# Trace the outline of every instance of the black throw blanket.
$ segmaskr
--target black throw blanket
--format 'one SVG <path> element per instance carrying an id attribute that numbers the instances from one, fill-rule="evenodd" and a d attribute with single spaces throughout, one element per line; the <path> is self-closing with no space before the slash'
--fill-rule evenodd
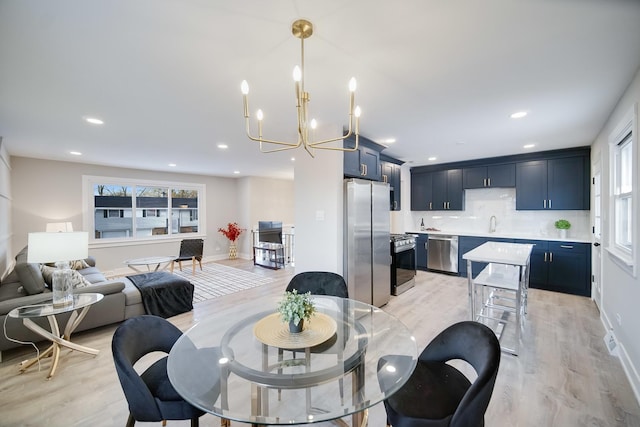
<path id="1" fill-rule="evenodd" d="M 194 286 L 187 280 L 166 272 L 151 272 L 149 273 L 138 274 L 126 277 L 138 288 L 141 294 L 143 305 L 147 314 L 155 315 L 161 317 L 166 318 L 189 311 L 193 309 L 192 301 L 193 301 Z"/>

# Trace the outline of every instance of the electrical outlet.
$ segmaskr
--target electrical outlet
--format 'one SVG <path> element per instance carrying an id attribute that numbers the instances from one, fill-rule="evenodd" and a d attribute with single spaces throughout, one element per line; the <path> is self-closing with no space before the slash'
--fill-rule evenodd
<path id="1" fill-rule="evenodd" d="M 621 315 L 618 313 L 617 312 L 615 316 L 618 324 L 620 327 L 622 324 L 622 322 Z"/>

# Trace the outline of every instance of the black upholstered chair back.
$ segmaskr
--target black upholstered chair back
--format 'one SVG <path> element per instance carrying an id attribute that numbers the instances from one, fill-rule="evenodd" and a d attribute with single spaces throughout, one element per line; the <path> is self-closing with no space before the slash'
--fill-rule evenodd
<path id="1" fill-rule="evenodd" d="M 300 293 L 305 293 L 310 292 L 314 295 L 325 295 L 348 298 L 348 289 L 345 281 L 343 277 L 333 272 L 313 271 L 299 273 L 293 277 L 287 286 L 286 291 L 291 291 L 295 289 Z"/>
<path id="2" fill-rule="evenodd" d="M 142 315 L 125 321 L 116 329 L 112 341 L 112 350 L 116 371 L 129 406 L 130 415 L 127 425 L 132 426 L 135 421 L 155 421 L 192 419 L 192 425 L 197 425 L 198 418 L 204 413 L 190 404 L 180 397 L 170 384 L 166 370 L 166 356 L 157 361 L 142 374 L 138 374 L 134 368 L 135 363 L 147 354 L 154 352 L 163 352 L 168 354 L 174 344 L 182 334 L 180 330 L 165 319 L 156 316 Z"/>
<path id="3" fill-rule="evenodd" d="M 477 373 L 477 377 L 465 394 L 451 420 L 450 426 L 470 426 L 481 425 L 492 394 L 496 379 L 500 362 L 501 354 L 500 344 L 493 331 L 481 323 L 470 321 L 463 321 L 450 326 L 433 339 L 420 355 L 418 360 L 429 362 L 445 362 L 449 360 L 460 359 L 465 361 L 471 365 Z"/>
<path id="4" fill-rule="evenodd" d="M 203 239 L 184 239 L 181 241 L 179 255 L 177 260 L 191 260 L 194 256 L 196 260 L 200 261 L 202 260 L 204 243 Z"/>

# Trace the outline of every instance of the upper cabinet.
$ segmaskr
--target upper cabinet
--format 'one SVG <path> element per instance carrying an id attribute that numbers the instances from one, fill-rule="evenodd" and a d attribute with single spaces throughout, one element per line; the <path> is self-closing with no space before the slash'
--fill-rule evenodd
<path id="1" fill-rule="evenodd" d="M 435 172 L 433 174 L 433 210 L 464 210 L 464 197 L 462 183 L 462 169 L 452 169 Z"/>
<path id="2" fill-rule="evenodd" d="M 427 172 L 425 173 L 411 173 L 411 211 L 428 211 L 433 210 L 433 172 Z"/>
<path id="3" fill-rule="evenodd" d="M 393 211 L 397 211 L 401 210 L 401 165 L 389 161 L 381 160 L 381 176 L 380 181 L 385 182 L 390 184 L 390 209 Z"/>
<path id="4" fill-rule="evenodd" d="M 359 145 L 357 151 L 344 151 L 344 176 L 367 179 L 376 181 L 380 181 L 381 177 L 380 152 L 384 147 L 359 135 Z M 356 139 L 350 138 L 344 141 L 344 147 L 353 147 Z"/>
<path id="5" fill-rule="evenodd" d="M 474 189 L 498 187 L 516 187 L 516 210 L 590 210 L 590 147 L 584 147 L 567 149 L 483 159 L 428 166 L 419 166 L 411 168 L 411 210 L 418 211 L 443 210 L 464 210 L 464 189 Z"/>
<path id="6" fill-rule="evenodd" d="M 432 172 L 418 173 L 412 173 L 411 182 L 411 210 L 423 211 L 462 210 L 464 209 L 464 198 L 462 184 L 462 169 L 452 169 Z"/>
<path id="7" fill-rule="evenodd" d="M 503 164 L 471 167 L 463 169 L 463 189 L 472 189 L 498 187 L 515 187 L 516 183 L 516 168 L 515 163 Z"/>
<path id="8" fill-rule="evenodd" d="M 590 205 L 589 198 L 589 159 L 585 156 L 575 156 L 543 160 L 539 160 L 516 163 L 516 210 L 588 210 Z"/>

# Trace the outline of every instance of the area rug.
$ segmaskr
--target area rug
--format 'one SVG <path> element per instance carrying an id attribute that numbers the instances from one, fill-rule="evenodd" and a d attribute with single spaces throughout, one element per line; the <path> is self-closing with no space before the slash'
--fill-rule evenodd
<path id="1" fill-rule="evenodd" d="M 182 271 L 175 269 L 173 273 L 190 281 L 195 286 L 193 301 L 195 303 L 263 285 L 273 282 L 274 279 L 220 264 L 213 263 L 203 264 L 202 272 L 197 266 L 195 276 L 190 265 Z"/>

